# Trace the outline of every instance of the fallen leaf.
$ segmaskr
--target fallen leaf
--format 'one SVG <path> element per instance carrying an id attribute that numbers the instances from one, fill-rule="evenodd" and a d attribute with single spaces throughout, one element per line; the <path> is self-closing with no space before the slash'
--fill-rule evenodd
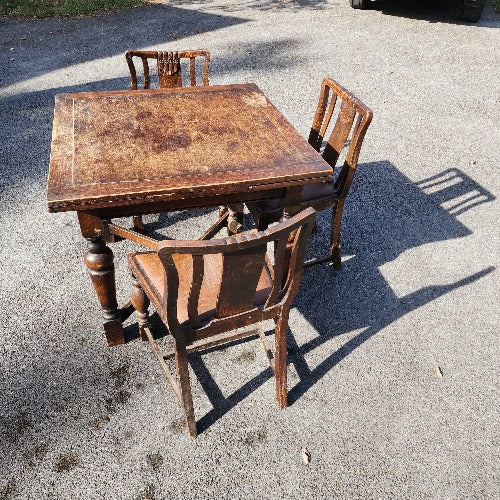
<path id="1" fill-rule="evenodd" d="M 311 455 L 309 451 L 306 448 L 302 448 L 301 451 L 302 458 L 305 464 L 309 464 L 311 460 Z"/>

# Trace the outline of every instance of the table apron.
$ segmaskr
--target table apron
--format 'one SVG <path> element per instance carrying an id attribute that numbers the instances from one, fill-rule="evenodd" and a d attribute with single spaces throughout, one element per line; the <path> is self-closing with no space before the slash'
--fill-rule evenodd
<path id="1" fill-rule="evenodd" d="M 82 225 L 82 218 L 86 220 L 85 226 L 92 225 L 93 227 L 90 234 L 95 235 L 94 229 L 102 229 L 99 219 L 107 220 L 118 217 L 123 217 L 132 215 L 165 212 L 193 208 L 207 207 L 225 205 L 249 201 L 255 201 L 272 198 L 284 198 L 286 194 L 287 188 L 274 189 L 255 191 L 243 193 L 220 195 L 216 196 L 196 197 L 172 200 L 162 200 L 130 205 L 121 205 L 89 210 L 78 210 L 80 225 Z M 93 237 L 86 232 L 82 226 L 82 233 L 86 238 Z M 93 215 L 91 223 L 89 214 Z"/>

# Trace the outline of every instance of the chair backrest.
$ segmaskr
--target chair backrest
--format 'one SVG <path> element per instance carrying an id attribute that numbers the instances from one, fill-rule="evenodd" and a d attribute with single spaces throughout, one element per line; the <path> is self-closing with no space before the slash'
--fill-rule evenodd
<path id="1" fill-rule="evenodd" d="M 138 58 L 142 60 L 143 78 L 143 88 L 147 89 L 151 88 L 151 73 L 149 65 L 150 60 L 155 61 L 157 66 L 158 88 L 174 88 L 183 86 L 182 75 L 182 65 L 189 65 L 189 82 L 191 86 L 198 86 L 196 59 L 202 60 L 201 69 L 201 83 L 204 87 L 209 85 L 209 76 L 210 54 L 209 50 L 201 49 L 200 50 L 182 51 L 138 51 L 130 50 L 125 53 L 125 57 L 130 71 L 131 88 L 135 90 L 138 89 L 137 73 L 134 58 Z"/>
<path id="2" fill-rule="evenodd" d="M 335 183 L 339 196 L 346 195 L 352 182 L 363 140 L 373 115 L 372 111 L 353 95 L 335 81 L 329 78 L 323 78 L 319 101 L 309 137 L 309 143 L 320 153 L 324 137 L 330 127 L 331 131 L 322 153 L 323 158 L 334 169 L 342 151 L 348 143 L 348 147 L 343 167 Z M 333 117 L 334 123 L 330 125 Z"/>
<path id="3" fill-rule="evenodd" d="M 180 280 L 185 280 L 182 285 L 184 290 L 189 290 L 187 307 L 189 320 L 189 325 L 183 325 L 183 331 L 194 331 L 203 326 L 199 313 L 199 299 L 205 272 L 214 272 L 204 268 L 204 257 L 208 254 L 220 254 L 222 261 L 220 276 L 220 285 L 211 317 L 202 319 L 204 323 L 210 322 L 210 336 L 227 330 L 239 328 L 278 315 L 283 307 L 289 307 L 299 287 L 307 240 L 316 220 L 316 213 L 311 207 L 294 216 L 264 231 L 260 232 L 253 230 L 222 239 L 187 241 L 163 241 L 158 243 L 157 250 L 164 267 L 166 275 L 165 288 L 166 303 L 164 307 L 168 326 L 173 334 L 181 328 L 178 319 L 178 295 Z M 270 267 L 270 277 L 272 284 L 265 294 L 260 306 L 255 305 L 257 287 L 265 266 Z M 178 268 L 179 256 L 185 257 L 187 253 L 192 258 L 191 275 L 182 275 Z M 274 265 L 266 255 L 269 242 L 274 242 Z M 291 253 L 286 252 L 288 242 L 291 246 Z"/>

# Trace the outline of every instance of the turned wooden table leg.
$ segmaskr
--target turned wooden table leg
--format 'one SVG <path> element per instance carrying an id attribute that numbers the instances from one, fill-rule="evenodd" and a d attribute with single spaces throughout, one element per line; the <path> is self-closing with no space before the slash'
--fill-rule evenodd
<path id="1" fill-rule="evenodd" d="M 122 324 L 122 320 L 131 312 L 132 307 L 127 306 L 124 310 L 120 311 L 117 304 L 113 255 L 111 250 L 106 244 L 104 237 L 104 223 L 98 210 L 91 210 L 87 211 L 78 211 L 78 218 L 82 234 L 89 242 L 89 247 L 84 260 L 103 312 L 103 324 L 106 337 L 109 346 L 125 343 Z"/>
<path id="2" fill-rule="evenodd" d="M 106 337 L 109 346 L 125 343 L 122 324 L 121 317 L 116 298 L 115 276 L 113 258 L 113 254 L 110 248 L 106 244 L 101 236 L 99 236 L 89 239 L 89 247 L 84 259 L 90 277 L 102 309 L 103 315 L 103 324 Z"/>

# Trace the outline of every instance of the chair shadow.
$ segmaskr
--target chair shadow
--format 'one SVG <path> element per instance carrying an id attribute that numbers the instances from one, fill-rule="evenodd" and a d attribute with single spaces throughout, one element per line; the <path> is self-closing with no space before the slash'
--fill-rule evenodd
<path id="1" fill-rule="evenodd" d="M 367 340 L 401 317 L 452 291 L 475 282 L 496 269 L 491 266 L 449 284 L 424 287 L 403 297 L 397 297 L 379 270 L 381 266 L 393 260 L 404 251 L 424 244 L 466 237 L 472 233 L 455 217 L 465 211 L 494 200 L 494 196 L 457 168 L 450 168 L 429 178 L 413 183 L 388 161 L 359 165 L 356 179 L 345 210 L 343 233 L 343 254 L 355 253 L 354 257 L 345 262 L 340 273 L 327 264 L 305 269 L 300 289 L 293 305 L 312 326 L 318 335 L 300 345 L 293 332 L 289 332 L 288 349 L 288 362 L 295 367 L 300 380 L 289 390 L 288 401 L 291 406 L 334 367 Z M 190 354 L 190 365 L 214 408 L 197 420 L 199 433 L 204 431 L 273 376 L 270 368 L 259 373 L 230 395 L 225 397 L 205 365 L 202 354 Z M 305 356 L 335 337 L 357 330 L 362 330 L 334 352 L 328 354 L 313 370 L 308 366 Z M 328 241 L 330 213 L 319 213 L 318 233 L 312 236 L 308 252 L 315 254 Z"/>

